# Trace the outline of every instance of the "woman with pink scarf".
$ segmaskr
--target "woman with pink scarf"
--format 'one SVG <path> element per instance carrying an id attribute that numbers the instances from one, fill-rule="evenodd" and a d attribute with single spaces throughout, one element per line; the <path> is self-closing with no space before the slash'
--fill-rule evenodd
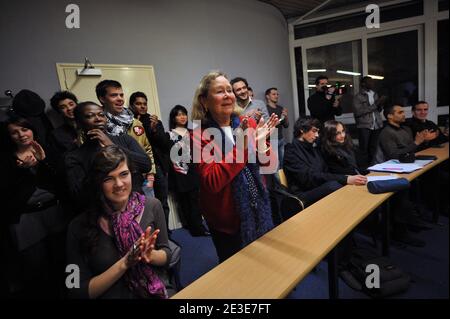
<path id="1" fill-rule="evenodd" d="M 69 226 L 67 248 L 68 264 L 72 264 L 73 269 L 79 269 L 79 283 L 76 276 L 66 281 L 71 298 L 167 298 L 173 291 L 168 279 L 167 268 L 172 252 L 169 247 L 164 214 L 160 202 L 156 199 L 146 199 L 144 195 L 132 190 L 130 163 L 124 151 L 117 146 L 113 145 L 102 148 L 93 161 L 89 177 L 90 208 L 83 214 L 74 219 Z"/>

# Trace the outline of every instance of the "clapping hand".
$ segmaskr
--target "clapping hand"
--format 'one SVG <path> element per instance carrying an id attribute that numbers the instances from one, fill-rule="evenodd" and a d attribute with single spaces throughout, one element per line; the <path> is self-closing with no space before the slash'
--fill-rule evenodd
<path id="1" fill-rule="evenodd" d="M 42 147 L 39 143 L 35 141 L 31 141 L 31 151 L 33 154 L 36 160 L 41 161 L 45 159 L 46 157 L 45 151 L 44 151 Z"/>
<path id="2" fill-rule="evenodd" d="M 149 263 L 152 261 L 152 251 L 154 250 L 157 238 L 160 231 L 161 230 L 157 229 L 152 233 L 151 231 L 151 227 L 149 225 L 146 230 L 141 236 L 141 246 L 142 244 L 141 258 L 144 262 Z"/>
<path id="3" fill-rule="evenodd" d="M 142 234 L 140 238 L 135 242 L 125 256 L 125 264 L 127 268 L 130 268 L 137 264 L 142 258 L 142 256 L 143 246 L 142 241 L 144 234 Z"/>
<path id="4" fill-rule="evenodd" d="M 46 157 L 45 151 L 44 151 L 42 147 L 39 143 L 35 141 L 31 141 L 30 146 L 31 144 L 31 151 L 32 155 L 28 155 L 21 159 L 18 158 L 16 161 L 17 166 L 23 168 L 29 168 L 35 166 L 38 162 L 39 161 L 43 161 Z"/>
<path id="5" fill-rule="evenodd" d="M 36 158 L 32 155 L 28 155 L 21 159 L 17 159 L 16 162 L 17 166 L 23 168 L 29 168 L 34 166 L 38 163 L 37 162 Z"/>
<path id="6" fill-rule="evenodd" d="M 253 109 L 255 110 L 252 110 L 245 114 L 246 116 L 254 118 L 256 122 L 260 122 L 258 121 L 260 120 L 262 116 L 262 112 L 258 109 Z"/>
<path id="7" fill-rule="evenodd" d="M 275 113 L 273 113 L 268 120 L 266 124 L 263 118 L 260 119 L 256 128 L 256 140 L 258 149 L 264 145 L 266 145 L 266 141 L 274 131 L 279 122 L 278 117 Z"/>
<path id="8" fill-rule="evenodd" d="M 439 133 L 436 131 L 425 130 L 424 137 L 424 139 L 425 141 L 429 141 L 433 140 L 438 137 Z"/>
<path id="9" fill-rule="evenodd" d="M 125 256 L 125 260 L 127 268 L 133 267 L 135 265 L 140 261 L 142 261 L 149 264 L 152 260 L 152 252 L 155 247 L 157 237 L 160 230 L 156 229 L 152 234 L 150 225 L 140 237 L 132 246 Z"/>

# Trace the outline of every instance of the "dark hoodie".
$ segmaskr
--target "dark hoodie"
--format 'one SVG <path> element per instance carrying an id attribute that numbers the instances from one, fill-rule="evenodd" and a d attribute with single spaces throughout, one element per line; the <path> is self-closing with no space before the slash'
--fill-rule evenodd
<path id="1" fill-rule="evenodd" d="M 38 137 L 36 137 L 44 147 L 47 147 L 49 133 L 51 132 L 53 128 L 51 123 L 45 114 L 45 102 L 39 95 L 32 91 L 24 89 L 15 95 L 12 104 L 12 108 L 15 113 L 23 117 L 29 121 L 36 129 Z"/>

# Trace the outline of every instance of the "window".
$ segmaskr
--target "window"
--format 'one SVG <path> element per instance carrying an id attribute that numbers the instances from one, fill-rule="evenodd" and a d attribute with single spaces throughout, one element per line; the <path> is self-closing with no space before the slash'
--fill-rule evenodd
<path id="1" fill-rule="evenodd" d="M 411 31 L 368 39 L 367 45 L 368 49 L 368 65 L 369 75 L 380 76 L 376 82 L 376 90 L 380 96 L 385 95 L 389 98 L 389 102 L 399 102 L 406 106 L 411 105 L 418 100 L 418 30 Z"/>
<path id="2" fill-rule="evenodd" d="M 438 6 L 438 10 L 440 11 L 444 11 L 449 10 L 449 0 L 439 0 Z"/>
<path id="3" fill-rule="evenodd" d="M 302 51 L 301 47 L 296 47 L 295 50 L 296 71 L 297 77 L 297 89 L 298 95 L 299 113 L 302 118 L 306 115 L 305 108 L 305 92 L 304 87 L 303 70 L 302 55 Z"/>
<path id="4" fill-rule="evenodd" d="M 333 85 L 339 85 L 342 89 L 343 93 L 340 97 L 341 105 L 343 109 L 343 113 L 352 113 L 353 95 L 358 91 L 354 89 L 359 87 L 359 82 L 362 72 L 361 47 L 361 40 L 353 41 L 330 45 L 315 48 L 307 49 L 307 64 L 308 80 L 309 96 L 315 93 L 315 80 L 318 75 L 326 75 L 329 79 L 329 84 Z"/>
<path id="5" fill-rule="evenodd" d="M 366 19 L 368 15 L 365 11 L 365 7 L 361 8 L 361 12 L 335 17 L 330 19 L 298 25 L 294 27 L 295 40 L 324 34 L 356 28 L 364 27 Z M 423 15 L 423 1 L 415 0 L 380 8 L 380 23 L 392 21 L 411 17 Z"/>
<path id="6" fill-rule="evenodd" d="M 449 91 L 448 93 L 449 75 L 448 73 L 449 69 L 449 45 L 447 35 L 448 37 L 449 20 L 442 20 L 438 22 L 438 72 L 437 95 L 437 106 L 449 106 Z"/>

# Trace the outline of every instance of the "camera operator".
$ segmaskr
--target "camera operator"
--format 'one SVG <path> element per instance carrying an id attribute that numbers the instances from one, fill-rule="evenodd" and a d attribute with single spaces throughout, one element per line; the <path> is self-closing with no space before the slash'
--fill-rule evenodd
<path id="1" fill-rule="evenodd" d="M 315 82 L 316 88 L 316 93 L 309 97 L 307 102 L 310 113 L 312 117 L 318 119 L 323 126 L 323 123 L 329 120 L 335 120 L 335 115 L 342 115 L 342 109 L 340 105 L 339 101 L 336 97 L 336 87 L 328 87 L 328 78 L 322 75 L 316 78 Z"/>

